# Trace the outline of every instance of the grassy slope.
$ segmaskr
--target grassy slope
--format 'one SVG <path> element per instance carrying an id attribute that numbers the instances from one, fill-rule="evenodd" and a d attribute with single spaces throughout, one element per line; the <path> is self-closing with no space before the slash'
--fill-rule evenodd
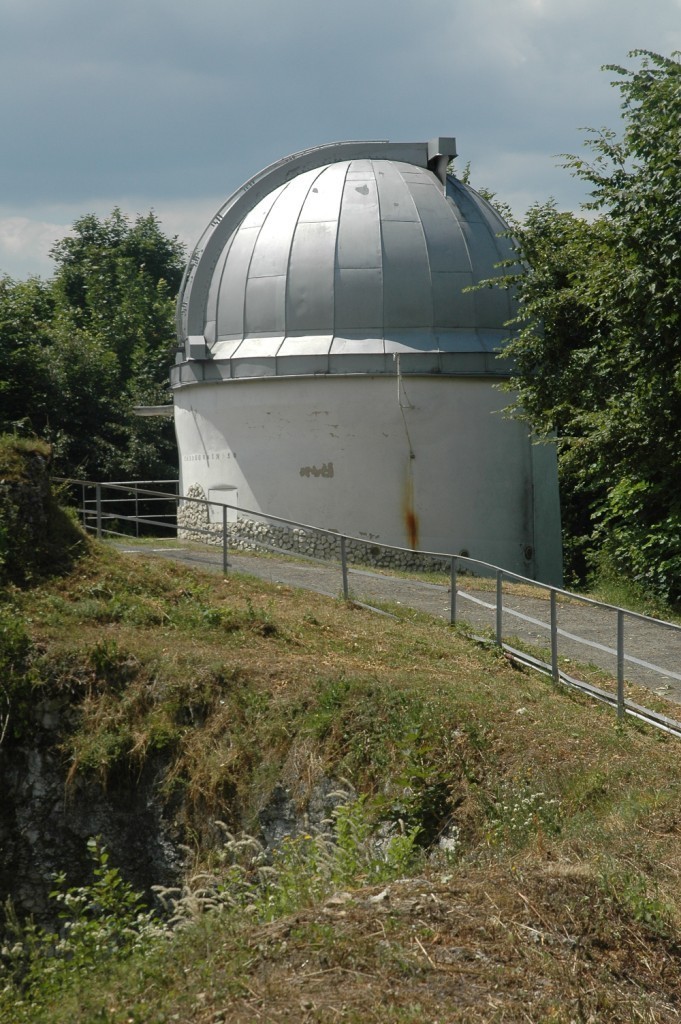
<path id="1" fill-rule="evenodd" d="M 349 779 L 378 815 L 422 826 L 426 837 L 456 825 L 460 840 L 455 858 L 423 861 L 415 878 L 363 887 L 360 873 L 345 895 L 305 905 L 272 922 L 253 914 L 206 916 L 157 952 L 118 965 L 62 994 L 58 1006 L 35 1009 L 24 1019 L 54 1021 L 241 1021 L 282 1019 L 376 1021 L 588 1021 L 675 1020 L 681 994 L 678 954 L 681 803 L 679 743 L 631 723 L 619 728 L 612 713 L 529 673 L 520 672 L 443 624 L 406 611 L 397 622 L 320 597 L 235 577 L 226 580 L 157 561 L 120 557 L 99 547 L 67 577 L 7 597 L 13 618 L 23 617 L 34 644 L 32 698 L 67 692 L 79 709 L 77 730 L 64 741 L 70 773 L 93 772 L 106 783 L 121 765 L 137 765 L 153 752 L 163 752 L 168 762 L 166 789 L 184 796 L 188 826 L 199 841 L 215 818 L 250 828 L 276 780 L 284 781 L 301 801 L 323 775 Z M 12 727 L 21 725 L 21 701 L 16 702 Z"/>

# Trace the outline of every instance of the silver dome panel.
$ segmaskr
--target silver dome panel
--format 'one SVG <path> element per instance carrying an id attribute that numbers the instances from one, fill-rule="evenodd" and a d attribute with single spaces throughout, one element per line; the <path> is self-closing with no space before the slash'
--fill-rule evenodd
<path id="1" fill-rule="evenodd" d="M 358 144 L 340 144 L 334 161 L 322 164 L 305 154 L 302 169 L 267 190 L 265 172 L 252 196 L 242 190 L 210 226 L 206 245 L 198 247 L 188 267 L 178 309 L 182 352 L 172 378 L 175 385 L 210 378 L 219 378 L 338 373 L 426 373 L 504 375 L 508 369 L 494 354 L 509 336 L 508 322 L 516 314 L 512 295 L 500 289 L 469 290 L 472 285 L 499 272 L 498 264 L 514 256 L 503 219 L 473 190 L 450 176 L 443 182 L 428 166 L 425 151 L 414 161 L 415 145 L 404 150 L 407 159 L 396 159 L 401 149 L 390 144 L 367 144 L 368 156 L 357 154 Z M 283 161 L 273 178 L 281 177 Z"/>

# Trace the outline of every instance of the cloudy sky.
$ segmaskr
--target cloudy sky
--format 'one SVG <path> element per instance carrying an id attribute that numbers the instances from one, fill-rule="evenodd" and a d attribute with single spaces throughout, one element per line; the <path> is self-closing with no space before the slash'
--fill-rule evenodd
<path id="1" fill-rule="evenodd" d="M 426 140 L 437 135 L 456 135 L 460 168 L 470 161 L 472 184 L 492 189 L 520 215 L 532 201 L 554 197 L 562 208 L 578 209 L 584 188 L 559 166 L 559 153 L 581 151 L 584 127 L 618 126 L 619 95 L 601 64 L 631 64 L 627 52 L 640 47 L 668 55 L 681 47 L 681 0 L 389 0 L 238 0 L 114 0 L 0 0 L 0 271 L 16 278 L 51 274 L 50 247 L 78 216 L 91 212 L 106 216 L 116 204 L 131 215 L 155 210 L 165 230 L 191 244 L 226 197 L 246 179 L 281 156 L 321 143 L 349 139 Z"/>

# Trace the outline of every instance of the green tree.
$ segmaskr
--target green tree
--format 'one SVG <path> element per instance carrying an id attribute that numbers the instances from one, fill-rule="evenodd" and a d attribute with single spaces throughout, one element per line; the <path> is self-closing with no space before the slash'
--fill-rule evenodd
<path id="1" fill-rule="evenodd" d="M 56 470 L 68 476 L 157 478 L 176 474 L 176 447 L 171 420 L 141 419 L 132 412 L 135 405 L 162 404 L 169 402 L 168 375 L 176 343 L 174 322 L 175 300 L 185 261 L 182 245 L 164 235 L 153 212 L 132 222 L 117 209 L 106 219 L 87 214 L 74 223 L 71 234 L 52 247 L 57 273 L 49 283 L 32 278 L 22 283 L 0 277 L 0 431 L 40 435 L 52 444 Z"/>
<path id="2" fill-rule="evenodd" d="M 585 538 L 617 571 L 673 603 L 681 600 L 681 322 L 681 63 L 647 51 L 633 51 L 636 68 L 609 67 L 622 97 L 623 130 L 620 137 L 611 130 L 591 131 L 586 142 L 592 158 L 566 157 L 566 167 L 590 185 L 592 221 L 557 212 L 553 203 L 531 209 L 523 225 L 516 226 L 519 254 L 529 270 L 506 280 L 518 288 L 520 303 L 519 334 L 508 350 L 516 359 L 516 372 L 511 384 L 519 393 L 518 405 L 541 433 L 558 433 L 564 501 L 570 528 L 577 537 L 575 568 L 584 568 Z"/>
<path id="3" fill-rule="evenodd" d="M 158 477 L 175 473 L 176 452 L 172 424 L 169 420 L 142 420 L 133 414 L 135 404 L 163 404 L 169 400 L 168 373 L 176 343 L 174 324 L 175 300 L 185 262 L 182 244 L 164 235 L 153 212 L 132 222 L 116 208 L 106 220 L 90 214 L 74 222 L 72 234 L 56 244 L 51 251 L 57 267 L 53 285 L 55 305 L 52 327 L 51 372 L 55 390 L 49 436 L 54 443 L 56 460 L 62 471 L 93 476 Z"/>
<path id="4" fill-rule="evenodd" d="M 599 442 L 598 420 L 604 395 L 609 387 L 607 370 L 600 366 L 600 355 L 608 341 L 609 323 L 595 311 L 586 292 L 595 251 L 606 244 L 602 222 L 591 223 L 570 213 L 558 211 L 553 201 L 531 207 L 522 223 L 513 223 L 513 233 L 524 270 L 508 276 L 505 283 L 518 289 L 520 303 L 516 337 L 507 350 L 514 356 L 514 373 L 508 388 L 514 392 L 513 413 L 529 420 L 538 435 L 558 445 L 565 570 L 568 583 L 580 583 L 588 574 L 596 523 L 592 515 L 607 493 L 608 460 L 603 460 Z"/>
<path id="5" fill-rule="evenodd" d="M 123 382 L 131 381 L 140 372 L 145 378 L 144 388 L 150 380 L 159 383 L 165 380 L 175 343 L 173 321 L 175 300 L 185 263 L 183 246 L 175 239 L 169 239 L 163 234 L 154 213 L 138 217 L 133 224 L 118 208 L 102 221 L 92 214 L 75 221 L 71 234 L 56 244 L 50 252 L 57 265 L 55 284 L 57 312 L 62 328 L 96 337 L 111 351 L 115 352 Z"/>
<path id="6" fill-rule="evenodd" d="M 44 432 L 46 427 L 50 392 L 49 362 L 50 330 L 55 307 L 52 286 L 33 277 L 23 282 L 16 282 L 6 275 L 0 278 L 0 399 L 0 432 L 30 434 Z"/>

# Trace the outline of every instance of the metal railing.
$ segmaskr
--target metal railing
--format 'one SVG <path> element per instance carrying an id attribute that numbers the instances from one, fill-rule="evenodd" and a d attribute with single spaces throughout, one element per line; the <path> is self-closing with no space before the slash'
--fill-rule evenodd
<path id="1" fill-rule="evenodd" d="M 101 538 L 104 532 L 102 523 L 107 522 L 106 535 L 130 536 L 133 532 L 138 539 L 142 533 L 150 534 L 150 529 L 176 529 L 176 513 L 179 483 L 178 479 L 113 481 L 104 484 L 88 481 L 60 480 L 62 484 L 80 486 L 80 518 L 83 528 Z M 115 497 L 104 498 L 104 489 L 117 492 Z M 116 529 L 114 524 L 129 525 L 134 529 Z M 146 484 L 154 484 L 153 492 L 142 487 Z M 160 486 L 167 486 L 169 490 L 161 492 L 155 489 Z"/>
<path id="2" fill-rule="evenodd" d="M 681 682 L 681 626 L 542 583 L 469 556 L 414 550 L 346 535 L 234 505 L 178 494 L 177 481 L 133 481 L 99 482 L 72 480 L 62 483 L 79 490 L 82 527 L 100 537 L 130 538 L 168 533 L 221 549 L 221 568 L 226 575 L 238 546 L 243 550 L 261 550 L 302 560 L 336 565 L 343 599 L 354 598 L 362 587 L 374 601 L 388 578 L 393 589 L 418 586 L 447 596 L 446 607 L 441 610 L 453 625 L 459 621 L 462 601 L 467 601 L 469 615 L 491 628 L 493 642 L 503 648 L 507 655 L 613 706 L 621 718 L 627 713 L 681 737 L 681 724 L 625 698 L 625 680 L 633 668 L 641 677 L 628 679 L 650 687 L 652 678 L 671 686 Z M 380 565 L 382 559 L 429 564 L 448 576 L 449 586 L 400 576 L 372 573 L 358 565 Z M 560 664 L 568 652 L 571 662 L 598 659 L 617 681 L 614 693 L 568 674 Z M 590 620 L 581 627 L 572 625 L 578 607 L 613 623 L 611 643 L 603 642 L 603 635 L 579 635 L 575 629 L 593 633 Z M 548 647 L 545 657 L 525 651 L 508 641 L 524 632 L 531 631 L 533 646 Z M 487 601 L 473 585 L 465 590 L 461 583 L 477 576 L 492 581 L 494 601 Z M 543 597 L 539 611 L 537 601 L 504 589 L 509 583 L 530 587 Z M 656 661 L 645 655 L 651 649 L 656 652 Z M 628 637 L 627 627 L 637 635 Z M 139 484 L 154 484 L 153 490 Z M 539 614 L 546 607 L 549 616 Z M 655 663 L 667 660 L 667 667 Z M 512 619 L 514 632 L 507 626 Z"/>

